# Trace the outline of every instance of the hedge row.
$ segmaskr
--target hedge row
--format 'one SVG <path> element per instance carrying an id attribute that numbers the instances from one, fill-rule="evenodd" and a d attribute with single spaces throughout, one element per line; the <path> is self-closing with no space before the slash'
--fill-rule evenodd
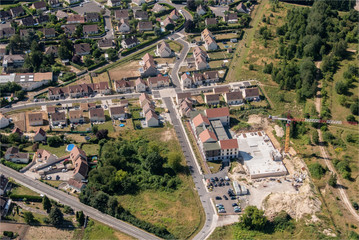
<path id="1" fill-rule="evenodd" d="M 102 66 L 108 63 L 105 59 L 104 61 L 102 61 L 98 63 L 94 64 L 89 67 L 88 68 L 89 72 L 90 71 L 97 68 Z"/>
<path id="2" fill-rule="evenodd" d="M 169 35 L 171 33 L 169 32 L 165 32 L 164 35 L 158 37 L 148 41 L 140 44 L 130 49 L 126 50 L 121 53 L 122 56 L 126 56 L 134 52 L 135 52 L 135 51 L 148 46 L 152 44 L 160 39 L 165 36 Z"/>
<path id="3" fill-rule="evenodd" d="M 23 201 L 25 198 L 27 201 L 38 202 L 42 202 L 42 197 L 40 196 L 24 195 L 19 195 L 11 194 L 10 197 L 12 200 L 19 201 Z"/>

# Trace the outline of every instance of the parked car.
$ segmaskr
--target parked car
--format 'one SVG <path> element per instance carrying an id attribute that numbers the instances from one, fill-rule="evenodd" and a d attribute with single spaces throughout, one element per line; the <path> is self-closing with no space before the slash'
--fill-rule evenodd
<path id="1" fill-rule="evenodd" d="M 212 181 L 210 182 L 215 182 L 215 179 L 213 178 L 209 179 Z"/>
<path id="2" fill-rule="evenodd" d="M 233 207 L 235 207 L 239 205 L 237 203 L 233 203 L 232 206 Z"/>
<path id="3" fill-rule="evenodd" d="M 225 195 L 223 195 L 223 198 L 226 200 L 228 200 L 228 197 Z"/>
<path id="4" fill-rule="evenodd" d="M 217 200 L 221 200 L 223 199 L 219 196 L 216 196 L 215 199 Z"/>
<path id="5" fill-rule="evenodd" d="M 225 209 L 221 209 L 220 211 L 219 209 L 219 213 L 226 213 L 226 210 Z"/>
<path id="6" fill-rule="evenodd" d="M 226 182 L 225 185 L 229 186 L 230 185 L 229 182 Z"/>
<path id="7" fill-rule="evenodd" d="M 228 181 L 230 180 L 228 176 L 225 176 L 225 180 Z"/>
<path id="8" fill-rule="evenodd" d="M 219 180 L 218 177 L 213 178 L 216 180 L 214 181 L 218 181 Z"/>
<path id="9" fill-rule="evenodd" d="M 221 207 L 222 206 L 223 208 L 223 204 L 216 204 L 216 207 Z"/>

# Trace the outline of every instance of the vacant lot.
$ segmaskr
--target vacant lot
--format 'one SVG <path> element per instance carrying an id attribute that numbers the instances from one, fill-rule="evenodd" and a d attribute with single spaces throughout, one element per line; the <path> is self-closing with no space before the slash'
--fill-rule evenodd
<path id="1" fill-rule="evenodd" d="M 139 71 L 137 70 L 141 67 L 139 64 L 140 60 L 134 60 L 128 62 L 113 69 L 109 70 L 110 77 L 112 81 L 120 80 L 124 78 L 139 77 L 140 75 Z"/>

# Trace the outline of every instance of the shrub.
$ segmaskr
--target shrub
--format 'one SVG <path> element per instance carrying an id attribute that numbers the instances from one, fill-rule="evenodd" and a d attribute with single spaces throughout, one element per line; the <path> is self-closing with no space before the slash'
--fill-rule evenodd
<path id="1" fill-rule="evenodd" d="M 14 234 L 13 232 L 9 231 L 3 231 L 3 235 L 10 238 L 13 238 Z"/>
<path id="2" fill-rule="evenodd" d="M 309 163 L 308 168 L 313 178 L 319 179 L 323 176 L 324 176 L 326 171 L 321 164 L 317 163 L 312 163 L 314 164 L 310 164 Z"/>
<path id="3" fill-rule="evenodd" d="M 10 197 L 12 200 L 17 201 L 21 201 L 25 199 L 28 201 L 35 202 L 40 202 L 42 201 L 42 197 L 40 196 L 24 195 L 17 195 L 11 194 Z"/>
<path id="4" fill-rule="evenodd" d="M 333 187 L 335 187 L 337 184 L 337 178 L 336 174 L 331 174 L 330 178 L 328 182 L 329 185 Z"/>

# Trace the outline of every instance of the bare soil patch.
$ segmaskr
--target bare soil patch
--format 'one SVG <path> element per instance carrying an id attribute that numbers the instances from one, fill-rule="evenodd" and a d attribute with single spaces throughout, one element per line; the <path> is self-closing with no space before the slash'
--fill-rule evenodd
<path id="1" fill-rule="evenodd" d="M 50 239 L 55 240 L 72 239 L 73 233 L 73 231 L 65 230 L 58 229 L 53 227 L 30 227 L 26 235 L 26 239 L 29 240 L 38 240 L 42 239 L 46 240 Z"/>
<path id="2" fill-rule="evenodd" d="M 141 66 L 139 65 L 139 61 L 132 61 L 128 63 L 129 64 L 119 66 L 119 67 L 112 69 L 109 71 L 110 77 L 112 81 L 120 80 L 123 78 L 128 78 L 140 76 L 140 74 L 138 70 Z"/>

